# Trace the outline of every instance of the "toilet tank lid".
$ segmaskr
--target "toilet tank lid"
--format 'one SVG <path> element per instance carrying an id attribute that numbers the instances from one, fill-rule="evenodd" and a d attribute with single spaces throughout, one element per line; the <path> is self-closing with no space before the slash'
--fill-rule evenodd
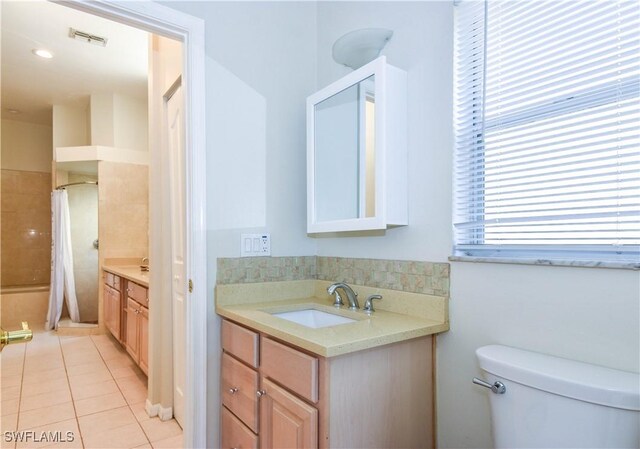
<path id="1" fill-rule="evenodd" d="M 500 345 L 489 345 L 477 349 L 476 354 L 481 369 L 498 377 L 555 394 L 597 404 L 629 410 L 640 410 L 640 374 L 617 370 L 543 354 Z"/>

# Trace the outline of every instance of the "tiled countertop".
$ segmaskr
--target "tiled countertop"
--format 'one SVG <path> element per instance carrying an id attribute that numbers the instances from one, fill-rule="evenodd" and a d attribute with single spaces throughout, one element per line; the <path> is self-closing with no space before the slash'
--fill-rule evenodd
<path id="1" fill-rule="evenodd" d="M 352 286 L 360 295 L 360 305 L 369 294 L 379 293 L 383 295 L 383 301 L 375 303 L 376 311 L 369 316 L 361 310 L 336 309 L 331 304 L 331 299 L 324 291 L 329 283 L 322 281 L 264 282 L 266 290 L 261 291 L 260 284 L 239 284 L 218 286 L 216 311 L 219 315 L 324 357 L 331 357 L 446 331 L 449 329 L 447 302 L 446 298 L 358 286 Z M 272 313 L 304 309 L 315 309 L 355 319 L 356 322 L 316 329 L 308 327 L 273 316 Z M 276 299 L 278 289 L 284 298 L 289 292 L 303 296 Z"/>
<path id="2" fill-rule="evenodd" d="M 139 265 L 103 265 L 103 270 L 123 277 L 136 283 L 148 288 L 149 284 L 149 272 L 142 272 Z"/>

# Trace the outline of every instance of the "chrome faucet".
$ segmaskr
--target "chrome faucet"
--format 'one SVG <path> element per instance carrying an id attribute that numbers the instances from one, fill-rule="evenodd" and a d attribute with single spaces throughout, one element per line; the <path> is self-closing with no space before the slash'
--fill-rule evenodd
<path id="1" fill-rule="evenodd" d="M 370 315 L 371 313 L 375 312 L 375 310 L 373 304 L 373 300 L 382 300 L 382 296 L 378 294 L 374 294 L 367 297 L 363 308 L 364 312 Z"/>
<path id="2" fill-rule="evenodd" d="M 343 305 L 342 298 L 337 290 L 342 289 L 344 293 L 345 293 L 349 303 L 349 309 L 356 310 L 360 308 L 358 300 L 357 295 L 350 286 L 343 282 L 339 282 L 333 284 L 326 289 L 329 295 L 335 295 L 336 299 L 333 306 L 339 307 Z"/>

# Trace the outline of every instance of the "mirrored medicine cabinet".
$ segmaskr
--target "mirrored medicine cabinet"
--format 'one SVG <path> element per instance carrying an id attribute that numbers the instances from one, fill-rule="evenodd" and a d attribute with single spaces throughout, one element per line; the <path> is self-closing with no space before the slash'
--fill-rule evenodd
<path id="1" fill-rule="evenodd" d="M 307 98 L 307 232 L 314 233 L 379 230 L 407 224 L 406 72 L 388 64 L 383 55 Z"/>

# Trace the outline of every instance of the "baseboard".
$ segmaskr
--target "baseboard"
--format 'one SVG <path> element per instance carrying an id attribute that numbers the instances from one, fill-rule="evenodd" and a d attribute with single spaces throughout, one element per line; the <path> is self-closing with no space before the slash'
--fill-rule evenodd
<path id="1" fill-rule="evenodd" d="M 173 412 L 172 407 L 162 407 L 161 404 L 152 404 L 147 398 L 145 405 L 145 409 L 149 417 L 153 417 L 157 416 L 161 421 L 167 421 L 173 418 Z"/>

